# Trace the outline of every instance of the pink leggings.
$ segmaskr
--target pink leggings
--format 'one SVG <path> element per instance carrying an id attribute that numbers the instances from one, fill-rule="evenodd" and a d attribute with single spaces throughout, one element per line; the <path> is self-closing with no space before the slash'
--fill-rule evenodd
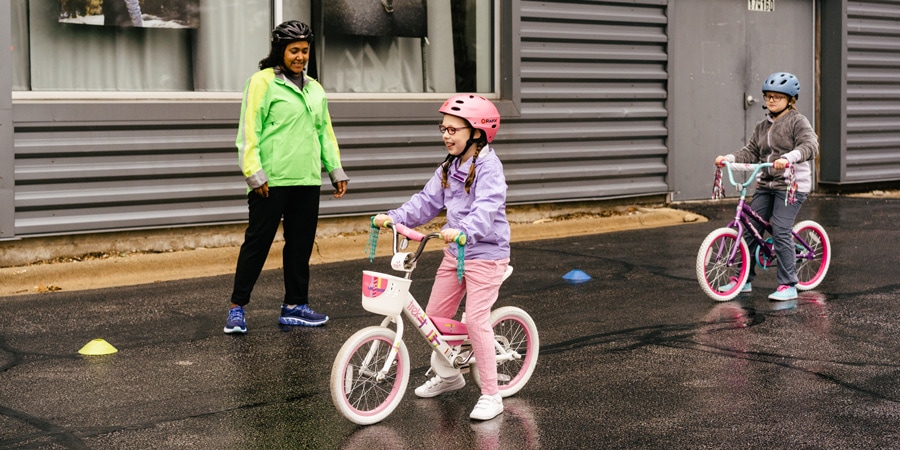
<path id="1" fill-rule="evenodd" d="M 468 334 L 478 363 L 477 368 L 481 381 L 481 394 L 492 395 L 499 393 L 495 360 L 494 335 L 489 319 L 491 309 L 497 299 L 503 275 L 509 263 L 509 259 L 495 260 L 466 260 L 464 277 L 460 285 L 457 275 L 456 258 L 449 250 L 445 249 L 442 262 L 437 271 L 431 295 L 426 308 L 426 314 L 433 317 L 454 318 L 464 295 L 466 299 L 465 311 Z M 492 362 L 485 365 L 485 361 Z"/>

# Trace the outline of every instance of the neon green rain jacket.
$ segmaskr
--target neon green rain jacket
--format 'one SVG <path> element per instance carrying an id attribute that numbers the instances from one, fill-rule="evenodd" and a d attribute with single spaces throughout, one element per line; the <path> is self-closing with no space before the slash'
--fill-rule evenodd
<path id="1" fill-rule="evenodd" d="M 270 187 L 289 186 L 321 186 L 323 164 L 333 183 L 348 179 L 342 170 L 339 149 L 333 130 L 324 89 L 316 80 L 307 76 L 302 90 L 273 68 L 267 68 L 252 75 L 245 84 L 239 128 L 236 140 L 239 155 L 239 165 L 250 189 L 257 188 L 268 182 Z"/>

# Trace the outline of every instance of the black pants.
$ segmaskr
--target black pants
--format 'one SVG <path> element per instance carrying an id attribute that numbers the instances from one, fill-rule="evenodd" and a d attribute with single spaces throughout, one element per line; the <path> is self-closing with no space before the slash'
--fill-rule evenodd
<path id="1" fill-rule="evenodd" d="M 285 290 L 284 304 L 308 304 L 309 275 L 309 261 L 315 240 L 318 218 L 320 186 L 269 187 L 269 197 L 265 198 L 252 191 L 248 193 L 249 221 L 237 263 L 231 302 L 243 306 L 249 303 L 251 293 L 264 265 L 278 228 L 283 219 L 283 267 Z"/>

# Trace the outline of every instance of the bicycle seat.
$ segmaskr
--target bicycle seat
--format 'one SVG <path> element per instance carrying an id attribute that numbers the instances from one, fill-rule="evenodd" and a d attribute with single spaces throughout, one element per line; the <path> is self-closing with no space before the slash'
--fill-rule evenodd
<path id="1" fill-rule="evenodd" d="M 431 320 L 440 333 L 444 335 L 467 335 L 467 328 L 465 323 L 448 318 L 434 317 L 430 317 Z"/>

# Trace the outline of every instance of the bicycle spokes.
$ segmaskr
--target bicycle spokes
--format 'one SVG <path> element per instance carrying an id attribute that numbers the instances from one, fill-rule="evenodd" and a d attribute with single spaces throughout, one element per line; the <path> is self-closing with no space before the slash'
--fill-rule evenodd
<path id="1" fill-rule="evenodd" d="M 830 242 L 824 229 L 818 224 L 812 221 L 804 221 L 794 226 L 794 240 L 797 251 L 796 269 L 798 278 L 797 288 L 803 290 L 813 289 L 821 283 L 830 266 L 831 252 Z"/>
<path id="2" fill-rule="evenodd" d="M 697 255 L 696 268 L 697 278 L 704 292 L 712 298 L 718 301 L 726 301 L 738 296 L 749 273 L 749 266 L 745 262 L 752 264 L 748 250 L 736 230 L 729 228 L 721 228 L 712 232 L 705 238 Z"/>

